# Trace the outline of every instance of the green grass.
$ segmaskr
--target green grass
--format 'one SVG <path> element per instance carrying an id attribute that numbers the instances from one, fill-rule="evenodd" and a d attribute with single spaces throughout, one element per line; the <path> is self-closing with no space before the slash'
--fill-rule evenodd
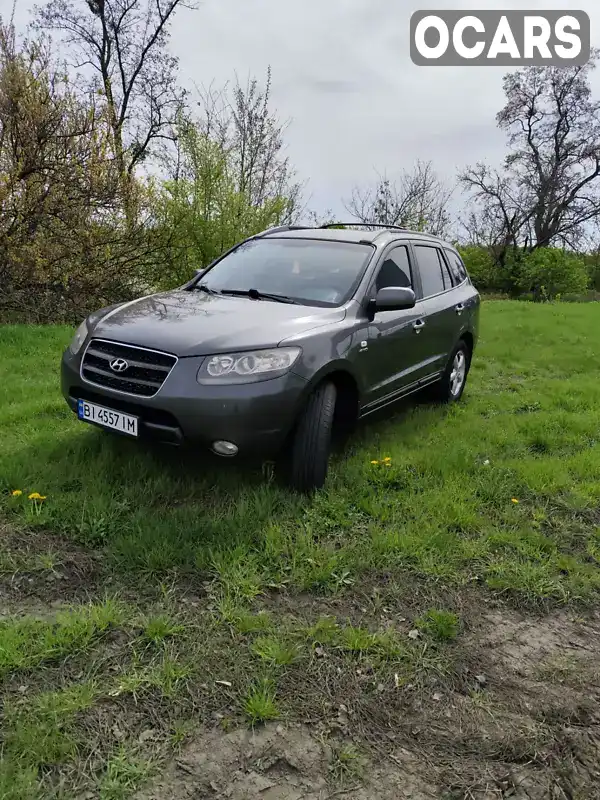
<path id="1" fill-rule="evenodd" d="M 252 686 L 243 703 L 243 710 L 250 723 L 252 726 L 270 721 L 279 719 L 281 715 L 280 711 L 276 703 L 276 696 L 275 689 L 270 679 L 262 679 Z"/>
<path id="2" fill-rule="evenodd" d="M 231 622 L 238 632 L 245 634 L 263 632 L 270 630 L 273 625 L 272 617 L 265 611 L 256 614 L 243 610 L 236 609 L 231 615 L 224 614 L 224 618 Z"/>
<path id="3" fill-rule="evenodd" d="M 118 439 L 79 423 L 64 405 L 57 386 L 58 358 L 71 332 L 61 327 L 6 326 L 0 329 L 3 380 L 0 389 L 0 488 L 4 515 L 17 522 L 66 534 L 84 545 L 101 548 L 116 567 L 152 576 L 167 576 L 174 570 L 217 577 L 228 596 L 247 603 L 272 586 L 327 593 L 345 591 L 366 571 L 398 568 L 459 583 L 479 581 L 498 591 L 558 602 L 593 596 L 600 586 L 598 566 L 600 547 L 596 511 L 600 498 L 600 328 L 595 304 L 534 305 L 514 302 L 487 302 L 483 306 L 481 338 L 463 405 L 449 410 L 411 405 L 396 418 L 367 425 L 353 440 L 348 451 L 334 462 L 328 487 L 313 499 L 298 498 L 276 484 L 266 484 L 259 469 L 250 473 L 190 456 L 149 450 L 136 443 Z M 36 509 L 26 496 L 35 490 L 48 497 Z M 390 457 L 390 467 L 370 464 Z M 24 491 L 18 499 L 8 496 L 14 488 Z"/>
<path id="4" fill-rule="evenodd" d="M 335 456 L 326 488 L 311 498 L 296 496 L 255 470 L 112 437 L 75 420 L 58 390 L 58 360 L 72 332 L 63 327 L 0 326 L 0 521 L 12 534 L 0 538 L 0 580 L 18 609 L 19 591 L 27 597 L 92 598 L 67 609 L 43 609 L 38 616 L 16 613 L 0 620 L 0 692 L 3 709 L 0 800 L 37 800 L 43 797 L 99 796 L 100 800 L 126 800 L 186 739 L 195 724 L 258 725 L 269 720 L 319 718 L 345 703 L 363 709 L 366 718 L 389 712 L 402 718 L 404 693 L 445 694 L 459 675 L 463 628 L 468 629 L 472 592 L 524 607 L 596 602 L 600 585 L 600 332 L 595 304 L 540 306 L 502 301 L 483 303 L 481 339 L 463 404 L 447 409 L 412 403 L 398 409 L 396 415 L 362 427 L 343 454 Z M 358 780 L 363 767 L 360 751 L 348 742 L 334 745 L 330 773 L 334 781 Z M 543 672 L 557 682 L 587 681 L 588 667 L 553 661 Z M 493 706 L 489 694 L 470 686 L 472 705 Z M 97 596 L 107 585 L 128 604 Z M 88 559 L 99 573 L 87 586 Z M 394 613 L 403 603 L 405 616 L 399 623 Z M 42 501 L 28 500 L 33 491 L 47 497 Z M 421 631 L 415 640 L 408 635 L 411 625 Z"/>
<path id="5" fill-rule="evenodd" d="M 125 746 L 120 746 L 116 752 L 109 759 L 105 773 L 101 778 L 98 786 L 99 800 L 124 800 L 132 795 L 139 785 L 151 775 L 153 767 L 151 761 L 141 758 Z"/>
<path id="6" fill-rule="evenodd" d="M 343 784 L 347 783 L 351 781 L 355 782 L 361 778 L 364 771 L 365 763 L 364 757 L 354 744 L 345 742 L 347 743 L 334 743 L 329 768 L 331 774 L 335 782 Z"/>
<path id="7" fill-rule="evenodd" d="M 252 644 L 251 648 L 254 654 L 267 664 L 274 667 L 283 666 L 287 666 L 297 661 L 300 656 L 300 651 L 297 645 L 283 641 L 275 637 L 262 636 L 256 639 Z"/>
<path id="8" fill-rule="evenodd" d="M 36 697 L 25 706 L 8 706 L 5 710 L 7 729 L 5 747 L 8 754 L 25 761 L 28 766 L 42 767 L 68 761 L 76 756 L 78 749 L 78 742 L 73 729 L 73 721 L 76 714 L 90 708 L 94 703 L 96 690 L 93 684 L 71 686 L 62 691 L 45 693 Z"/>
<path id="9" fill-rule="evenodd" d="M 183 663 L 168 653 L 164 653 L 148 665 L 135 659 L 128 669 L 117 677 L 108 693 L 112 697 L 119 697 L 125 695 L 131 695 L 135 700 L 144 694 L 158 692 L 165 698 L 174 698 L 179 692 L 183 684 L 191 675 L 193 671 L 191 664 Z"/>
<path id="10" fill-rule="evenodd" d="M 332 642 L 337 638 L 339 627 L 335 619 L 330 616 L 319 618 L 316 622 L 308 627 L 306 631 L 307 638 L 315 644 L 328 644 Z"/>
<path id="11" fill-rule="evenodd" d="M 174 637 L 180 634 L 185 630 L 183 626 L 179 624 L 169 614 L 161 613 L 149 617 L 144 621 L 143 632 L 143 637 L 149 642 L 155 644 L 161 644 L 166 640 Z"/>
<path id="12" fill-rule="evenodd" d="M 51 620 L 42 620 L 29 617 L 0 621 L 0 679 L 8 673 L 18 670 L 28 670 L 47 662 L 59 659 L 64 656 L 88 649 L 95 640 L 112 626 L 120 624 L 123 618 L 123 611 L 115 601 L 108 599 L 103 603 L 90 605 L 59 613 Z"/>
<path id="13" fill-rule="evenodd" d="M 37 770 L 33 767 L 27 766 L 17 761 L 13 761 L 7 758 L 0 758 L 0 797 L 3 800 L 38 800 L 41 796 L 38 780 Z"/>
<path id="14" fill-rule="evenodd" d="M 424 616 L 416 621 L 417 627 L 440 641 L 448 640 L 449 641 L 456 639 L 459 629 L 459 619 L 456 614 L 443 610 L 430 609 Z"/>
<path id="15" fill-rule="evenodd" d="M 340 647 L 344 650 L 355 653 L 367 653 L 379 655 L 385 657 L 398 657 L 401 653 L 401 648 L 395 635 L 390 632 L 378 632 L 372 633 L 366 629 L 350 626 L 340 628 L 337 640 Z"/>

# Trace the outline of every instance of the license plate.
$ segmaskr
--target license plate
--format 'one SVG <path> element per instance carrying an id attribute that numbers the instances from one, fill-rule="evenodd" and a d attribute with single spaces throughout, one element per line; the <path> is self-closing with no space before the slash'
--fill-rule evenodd
<path id="1" fill-rule="evenodd" d="M 126 414 L 82 400 L 78 400 L 78 405 L 77 414 L 80 420 L 99 425 L 134 437 L 138 437 L 138 417 Z"/>

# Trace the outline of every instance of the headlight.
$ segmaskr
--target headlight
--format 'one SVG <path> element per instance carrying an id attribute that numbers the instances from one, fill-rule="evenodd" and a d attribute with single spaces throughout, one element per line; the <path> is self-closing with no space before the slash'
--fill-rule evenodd
<path id="1" fill-rule="evenodd" d="M 241 353 L 210 356 L 206 358 L 197 374 L 198 383 L 242 383 L 268 379 L 287 372 L 297 360 L 301 352 L 300 348 L 291 347 L 287 348 L 279 348 Z"/>
<path id="2" fill-rule="evenodd" d="M 87 326 L 86 321 L 83 321 L 78 328 L 69 346 L 70 351 L 73 355 L 77 355 L 81 348 L 88 334 L 88 330 Z"/>

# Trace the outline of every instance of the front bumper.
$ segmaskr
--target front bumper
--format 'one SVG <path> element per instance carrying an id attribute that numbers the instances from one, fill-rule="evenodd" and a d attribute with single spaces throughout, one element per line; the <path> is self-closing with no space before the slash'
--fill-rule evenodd
<path id="1" fill-rule="evenodd" d="M 138 416 L 140 437 L 176 445 L 192 443 L 209 447 L 215 441 L 222 440 L 235 443 L 241 455 L 273 454 L 281 448 L 296 419 L 307 385 L 306 380 L 293 373 L 269 380 L 246 384 L 230 385 L 201 385 L 195 380 L 201 358 L 180 358 L 156 395 L 150 398 L 127 394 L 93 384 L 83 379 L 79 373 L 83 350 L 75 357 L 67 350 L 63 355 L 61 369 L 62 392 L 72 410 L 76 413 L 78 400 L 83 399 Z"/>

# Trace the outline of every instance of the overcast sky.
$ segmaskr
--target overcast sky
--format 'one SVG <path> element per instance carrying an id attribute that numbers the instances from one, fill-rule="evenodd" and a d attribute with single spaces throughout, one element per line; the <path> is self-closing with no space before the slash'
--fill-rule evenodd
<path id="1" fill-rule="evenodd" d="M 178 10 L 172 29 L 171 47 L 179 58 L 181 80 L 184 85 L 221 85 L 237 73 L 243 80 L 249 75 L 263 77 L 269 65 L 272 69 L 274 105 L 282 118 L 291 120 L 287 135 L 288 153 L 302 180 L 308 181 L 309 206 L 321 212 L 330 207 L 340 215 L 344 209 L 340 199 L 349 195 L 353 185 L 372 183 L 376 170 L 392 178 L 417 159 L 432 160 L 441 176 L 452 180 L 459 168 L 483 158 L 496 163 L 503 157 L 504 137 L 495 127 L 495 113 L 503 106 L 502 77 L 506 69 L 495 67 L 417 67 L 411 63 L 409 52 L 409 22 L 412 12 L 422 9 L 577 9 L 587 11 L 592 21 L 592 45 L 600 46 L 600 3 L 596 0 L 529 0 L 525 2 L 485 0 L 423 0 L 417 3 L 397 0 L 200 0 L 197 10 Z M 17 26 L 24 29 L 33 0 L 17 0 Z M 600 72 L 593 75 L 595 94 L 600 96 Z M 9 11 L 10 0 L 0 0 L 0 10 Z"/>

